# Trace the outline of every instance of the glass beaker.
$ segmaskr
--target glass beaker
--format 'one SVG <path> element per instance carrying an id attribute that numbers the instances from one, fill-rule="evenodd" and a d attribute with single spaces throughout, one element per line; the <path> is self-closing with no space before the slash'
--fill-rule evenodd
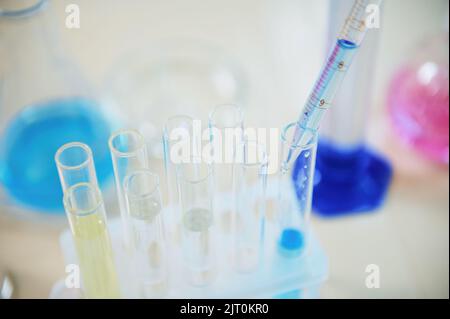
<path id="1" fill-rule="evenodd" d="M 281 134 L 281 142 L 280 163 L 278 177 L 278 192 L 276 212 L 280 225 L 280 232 L 278 240 L 278 247 L 281 254 L 288 257 L 296 257 L 304 254 L 308 247 L 310 218 L 315 164 L 317 144 L 317 131 L 307 130 L 308 139 L 304 142 L 293 143 L 296 129 L 297 123 L 291 123 L 284 128 Z M 284 161 L 288 152 L 292 155 L 289 162 Z"/>
<path id="2" fill-rule="evenodd" d="M 74 141 L 79 141 L 92 146 L 100 185 L 107 181 L 112 174 L 107 145 L 108 137 L 110 133 L 110 124 L 104 115 L 89 89 L 73 65 L 64 58 L 64 53 L 58 47 L 58 43 L 52 33 L 50 6 L 47 0 L 25 1 L 26 7 L 22 1 L 1 1 L 0 6 L 1 56 L 0 129 L 0 182 L 11 199 L 35 210 L 53 212 L 63 211 L 61 200 L 62 195 L 57 173 L 52 159 L 57 149 L 63 144 Z"/>
<path id="3" fill-rule="evenodd" d="M 175 114 L 188 114 L 192 117 L 206 122 L 208 113 L 212 105 L 231 103 L 245 105 L 247 98 L 247 80 L 240 64 L 227 54 L 223 48 L 214 46 L 208 42 L 200 41 L 193 39 L 177 39 L 153 43 L 151 48 L 146 47 L 126 53 L 110 72 L 105 82 L 104 95 L 104 102 L 116 109 L 127 108 L 127 114 L 123 114 L 123 118 L 126 123 L 135 127 L 143 134 L 148 144 L 148 149 L 151 157 L 162 158 L 163 154 L 161 149 L 160 136 L 162 125 L 167 118 Z M 149 116 L 149 109 L 159 110 Z"/>

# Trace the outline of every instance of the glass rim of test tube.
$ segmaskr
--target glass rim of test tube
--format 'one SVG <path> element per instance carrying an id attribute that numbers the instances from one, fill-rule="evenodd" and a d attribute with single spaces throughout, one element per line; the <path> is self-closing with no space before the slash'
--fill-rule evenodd
<path id="1" fill-rule="evenodd" d="M 78 170 L 89 165 L 89 164 L 93 163 L 93 159 L 92 152 L 88 145 L 80 142 L 71 142 L 63 145 L 59 148 L 55 154 L 55 161 L 57 164 L 57 166 L 65 170 Z M 86 154 L 86 158 L 78 164 L 69 164 L 66 160 L 62 159 L 62 154 L 67 151 L 74 148 L 79 148 L 83 150 Z M 72 156 L 68 158 L 74 159 L 74 157 Z"/>
<path id="2" fill-rule="evenodd" d="M 134 200 L 145 200 L 151 198 L 155 193 L 159 192 L 160 183 L 159 176 L 148 169 L 141 169 L 134 171 L 127 175 L 124 179 L 124 189 L 125 193 L 128 198 L 132 198 Z M 144 193 L 137 191 L 131 187 L 134 178 L 142 178 L 144 174 L 147 180 L 151 180 L 155 182 L 150 188 L 151 190 Z"/>
<path id="3" fill-rule="evenodd" d="M 241 150 L 243 149 L 248 151 L 248 146 L 251 144 L 256 152 L 255 161 L 248 162 L 247 158 L 242 154 L 237 154 L 243 156 L 242 158 L 236 157 L 236 164 L 251 168 L 260 166 L 263 167 L 267 166 L 269 161 L 268 159 L 267 148 L 265 144 L 261 143 L 255 139 L 245 139 L 237 144 L 237 147 Z"/>
<path id="4" fill-rule="evenodd" d="M 170 123 L 175 120 L 182 119 L 187 121 L 185 122 L 191 122 L 194 120 L 191 116 L 183 114 L 176 114 L 178 115 L 174 115 L 167 118 L 164 124 L 164 134 L 167 134 L 169 130 L 169 123 Z"/>
<path id="5" fill-rule="evenodd" d="M 180 182 L 188 183 L 193 185 L 201 183 L 208 179 L 213 173 L 213 169 L 211 163 L 202 160 L 201 157 L 190 157 L 190 160 L 187 162 L 183 162 L 178 165 L 177 169 L 177 173 L 178 177 L 180 180 Z M 202 172 L 201 177 L 191 178 L 188 177 L 186 173 L 186 169 L 182 169 L 187 165 L 197 165 L 201 166 L 206 167 L 206 168 L 205 172 Z M 194 174 L 189 174 L 192 175 Z M 199 175 L 194 175 L 197 176 Z"/>
<path id="6" fill-rule="evenodd" d="M 242 109 L 239 105 L 233 104 L 221 104 L 216 106 L 215 106 L 213 110 L 209 113 L 208 119 L 210 128 L 211 127 L 215 127 L 219 129 L 235 128 L 238 126 L 242 125 L 242 124 L 244 120 L 244 114 Z M 215 119 L 219 112 L 226 108 L 227 109 L 233 109 L 236 111 L 237 115 L 233 124 L 225 125 L 218 125 L 216 120 Z"/>
<path id="7" fill-rule="evenodd" d="M 85 182 L 81 182 L 74 185 L 70 186 L 64 194 L 63 199 L 63 203 L 66 210 L 70 214 L 78 217 L 82 217 L 91 215 L 98 212 L 99 207 L 103 205 L 103 201 L 102 197 L 101 192 L 98 187 L 90 183 Z M 77 191 L 82 188 L 86 188 L 90 190 L 91 194 L 95 196 L 95 205 L 93 205 L 87 209 L 80 209 L 80 207 L 75 207 L 71 201 L 71 197 L 72 199 L 76 190 Z"/>
<path id="8" fill-rule="evenodd" d="M 317 141 L 318 134 L 318 130 L 303 127 L 299 122 L 292 122 L 283 127 L 280 137 L 282 142 L 287 144 L 291 149 L 301 149 L 305 150 L 311 148 Z M 288 135 L 289 131 L 295 126 L 297 126 L 296 128 L 300 129 L 304 132 L 308 132 L 310 137 L 309 136 L 308 141 L 307 143 L 301 142 L 301 138 L 296 143 L 292 143 L 294 139 L 290 136 Z"/>
<path id="9" fill-rule="evenodd" d="M 132 157 L 134 156 L 145 147 L 146 143 L 144 138 L 141 133 L 137 130 L 133 129 L 122 129 L 112 133 L 109 138 L 108 142 L 110 149 L 114 154 L 115 156 L 122 157 Z M 136 142 L 132 149 L 122 150 L 115 142 L 117 138 L 122 138 L 126 136 L 132 137 L 134 142 Z"/>
<path id="10" fill-rule="evenodd" d="M 194 118 L 188 115 L 184 114 L 177 114 L 167 118 L 164 124 L 162 133 L 165 152 L 168 152 L 168 158 L 165 158 L 165 162 L 166 161 L 172 162 L 170 149 L 172 141 L 171 136 L 172 131 L 178 129 L 184 129 L 192 131 L 192 136 L 189 137 L 193 139 L 193 143 L 195 141 L 193 129 L 194 125 Z"/>

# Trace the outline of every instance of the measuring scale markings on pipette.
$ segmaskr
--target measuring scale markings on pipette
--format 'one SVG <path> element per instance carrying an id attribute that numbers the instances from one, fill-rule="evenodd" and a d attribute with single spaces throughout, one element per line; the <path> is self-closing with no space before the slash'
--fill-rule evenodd
<path id="1" fill-rule="evenodd" d="M 307 130 L 317 130 L 324 113 L 330 106 L 335 95 L 356 52 L 363 40 L 367 30 L 366 20 L 370 12 L 366 10 L 369 4 L 374 4 L 378 5 L 381 1 L 373 0 L 356 0 L 347 18 L 336 43 L 328 58 L 326 63 L 320 74 L 308 99 L 303 112 L 301 113 L 292 142 L 293 145 L 306 145 L 309 140 L 308 134 L 305 134 Z M 290 150 L 284 162 L 287 164 L 294 159 L 292 150 Z"/>
<path id="2" fill-rule="evenodd" d="M 343 39 L 339 39 L 336 44 L 311 94 L 306 104 L 305 109 L 300 118 L 299 121 L 301 127 L 314 130 L 318 128 L 322 116 L 325 110 L 329 108 L 333 98 L 337 90 L 337 86 L 347 70 L 356 49 L 357 49 L 357 45 L 350 41 Z"/>
<path id="3" fill-rule="evenodd" d="M 306 108 L 300 120 L 300 123 L 307 124 L 308 118 L 312 118 L 310 114 L 316 108 L 323 109 L 327 109 L 331 103 L 332 94 L 331 96 L 330 82 L 335 78 L 335 72 L 345 72 L 347 69 L 348 60 L 351 59 L 353 52 L 351 51 L 357 47 L 353 42 L 339 38 L 332 52 L 323 71 L 320 76 L 306 105 Z M 316 127 L 309 127 L 314 129 Z"/>
<path id="4" fill-rule="evenodd" d="M 356 52 L 363 40 L 367 30 L 366 20 L 369 13 L 367 9 L 369 4 L 378 4 L 382 1 L 372 0 L 355 0 L 355 1 L 335 44 L 316 82 L 296 125 L 290 146 L 286 156 L 281 163 L 280 172 L 280 180 L 284 174 L 288 174 L 290 165 L 295 161 L 301 150 L 307 147 L 312 140 L 319 127 L 322 118 L 326 110 L 331 106 L 333 99 L 339 88 Z M 300 251 L 303 244 L 303 235 L 300 230 L 287 228 L 283 230 L 280 242 L 280 246 L 288 251 Z"/>
<path id="5" fill-rule="evenodd" d="M 344 39 L 338 39 L 336 44 L 331 53 L 324 68 L 319 77 L 300 117 L 294 135 L 293 145 L 306 145 L 309 140 L 308 134 L 304 134 L 306 130 L 317 130 L 324 112 L 328 109 L 342 79 L 346 72 L 355 52 L 358 47 L 355 43 Z M 294 155 L 291 149 L 284 163 L 288 164 L 291 160 L 295 160 L 292 156 Z"/>

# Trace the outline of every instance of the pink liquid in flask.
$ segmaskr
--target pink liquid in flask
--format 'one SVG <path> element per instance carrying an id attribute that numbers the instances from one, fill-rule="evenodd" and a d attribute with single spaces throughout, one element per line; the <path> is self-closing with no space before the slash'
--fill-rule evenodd
<path id="1" fill-rule="evenodd" d="M 400 137 L 415 149 L 431 160 L 445 164 L 449 164 L 449 71 L 448 63 L 442 63 L 436 62 L 428 58 L 421 63 L 412 63 L 401 68 L 395 75 L 391 83 L 388 95 L 388 103 L 390 115 L 394 126 Z M 448 39 L 445 47 L 448 53 Z"/>

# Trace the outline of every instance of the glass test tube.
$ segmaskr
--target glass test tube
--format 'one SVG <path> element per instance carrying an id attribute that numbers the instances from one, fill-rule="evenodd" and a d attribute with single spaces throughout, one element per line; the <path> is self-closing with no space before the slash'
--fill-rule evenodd
<path id="1" fill-rule="evenodd" d="M 120 294 L 118 281 L 109 234 L 106 223 L 106 216 L 101 193 L 97 185 L 91 149 L 86 145 L 81 143 L 70 143 L 62 146 L 57 152 L 55 157 L 64 195 L 63 201 L 75 245 L 85 297 L 90 298 L 119 298 Z"/>
<path id="2" fill-rule="evenodd" d="M 215 252 L 214 248 L 213 227 L 214 216 L 213 211 L 213 177 L 211 165 L 201 161 L 201 159 L 193 159 L 188 163 L 183 163 L 178 165 L 177 170 L 177 179 L 179 187 L 182 211 L 182 247 L 185 261 L 189 274 L 190 283 L 196 286 L 202 286 L 211 282 L 213 278 L 214 274 Z"/>
<path id="3" fill-rule="evenodd" d="M 233 183 L 232 176 L 234 157 L 236 153 L 236 146 L 243 141 L 244 132 L 243 113 L 240 107 L 232 104 L 223 104 L 215 107 L 209 116 L 210 142 L 212 146 L 213 164 L 215 187 L 215 192 L 220 193 L 231 192 Z M 223 231 L 228 232 L 230 231 L 232 212 L 222 212 L 220 223 Z M 216 204 L 221 204 L 218 200 Z"/>
<path id="4" fill-rule="evenodd" d="M 172 238 L 177 242 L 179 241 L 180 233 L 181 215 L 179 199 L 179 193 L 177 184 L 176 167 L 182 160 L 182 156 L 188 156 L 189 159 L 193 150 L 193 144 L 195 141 L 193 129 L 193 120 L 191 117 L 184 115 L 176 115 L 168 119 L 164 125 L 163 134 L 164 160 L 167 189 L 168 202 L 171 206 L 171 222 L 169 226 Z M 177 147 L 177 145 L 181 145 L 181 143 L 187 143 L 189 152 L 189 154 L 181 154 L 181 149 L 186 150 L 186 148 Z"/>
<path id="5" fill-rule="evenodd" d="M 234 161 L 234 156 L 236 152 L 236 145 L 243 141 L 243 113 L 240 107 L 232 104 L 223 104 L 215 107 L 209 116 L 210 143 L 212 143 L 215 181 L 219 191 L 230 191 L 232 187 L 232 165 Z"/>
<path id="6" fill-rule="evenodd" d="M 254 141 L 244 141 L 237 146 L 237 154 L 233 169 L 233 183 L 235 202 L 235 211 L 232 215 L 233 263 L 236 270 L 241 272 L 252 271 L 258 267 L 263 256 L 265 204 L 265 194 L 267 177 L 268 159 L 264 146 Z"/>
<path id="7" fill-rule="evenodd" d="M 78 142 L 66 143 L 58 149 L 55 155 L 55 159 L 60 180 L 63 192 L 64 193 L 72 186 L 83 182 L 88 183 L 98 188 L 98 185 L 92 152 L 90 148 L 86 144 Z"/>
<path id="8" fill-rule="evenodd" d="M 165 295 L 167 288 L 167 275 L 166 271 L 167 263 L 166 250 L 161 212 L 162 207 L 161 202 L 161 196 L 158 176 L 147 170 L 138 170 L 126 176 L 124 181 L 124 185 L 131 239 L 130 243 L 132 253 L 133 265 L 138 283 L 138 288 L 140 296 L 146 298 L 161 297 Z"/>
<path id="9" fill-rule="evenodd" d="M 291 257 L 302 255 L 305 252 L 308 245 L 309 225 L 311 206 L 317 142 L 317 135 L 316 131 L 309 131 L 307 143 L 292 144 L 293 139 L 298 123 L 291 123 L 284 128 L 281 134 L 281 150 L 282 148 L 278 177 L 278 183 L 277 214 L 280 224 L 280 232 L 278 244 L 279 250 L 283 255 Z M 292 154 L 290 163 L 284 161 L 288 152 Z"/>
<path id="10" fill-rule="evenodd" d="M 137 130 L 121 130 L 112 134 L 109 140 L 109 146 L 112 158 L 115 181 L 123 229 L 123 237 L 125 245 L 127 248 L 130 241 L 129 234 L 128 220 L 126 207 L 124 185 L 123 187 L 124 178 L 130 173 L 138 169 L 148 168 L 148 155 L 146 145 L 143 137 Z"/>

